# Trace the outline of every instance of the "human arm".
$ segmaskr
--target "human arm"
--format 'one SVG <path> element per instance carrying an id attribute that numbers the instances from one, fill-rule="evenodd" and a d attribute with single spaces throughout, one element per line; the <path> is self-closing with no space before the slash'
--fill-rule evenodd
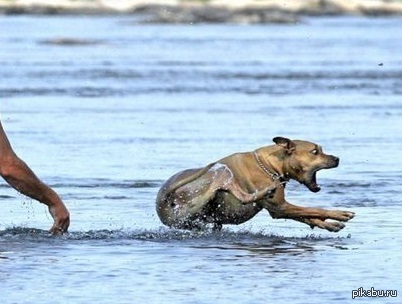
<path id="1" fill-rule="evenodd" d="M 50 230 L 51 234 L 60 234 L 68 230 L 70 222 L 70 216 L 66 207 L 56 192 L 40 180 L 24 161 L 17 156 L 13 150 L 9 141 L 0 123 L 0 174 L 8 184 L 21 193 L 42 203 L 48 206 L 50 213 L 54 220 L 54 222 Z"/>

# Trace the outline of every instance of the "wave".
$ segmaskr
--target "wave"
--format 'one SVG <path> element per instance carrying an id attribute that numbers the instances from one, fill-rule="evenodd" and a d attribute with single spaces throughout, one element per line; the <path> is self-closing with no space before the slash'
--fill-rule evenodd
<path id="1" fill-rule="evenodd" d="M 335 91 L 340 92 L 359 92 L 371 95 L 377 95 L 380 91 L 398 95 L 402 94 L 398 81 L 402 76 L 401 71 L 391 71 L 387 72 L 354 70 L 340 71 L 335 70 L 329 71 L 282 71 L 268 72 L 264 70 L 255 70 L 255 66 L 232 67 L 208 65 L 195 66 L 184 64 L 171 67 L 167 70 L 165 65 L 134 69 L 110 68 L 100 69 L 96 67 L 83 70 L 78 67 L 74 69 L 67 69 L 61 65 L 58 72 L 57 68 L 36 72 L 30 72 L 22 77 L 11 69 L 7 67 L 8 86 L 1 88 L 0 97 L 47 96 L 57 96 L 90 97 L 94 98 L 120 96 L 132 96 L 142 94 L 177 94 L 200 93 L 212 94 L 219 93 L 269 94 L 293 94 L 297 92 L 302 93 Z M 130 86 L 121 84 L 130 81 Z M 21 86 L 21 81 L 29 85 Z M 55 77 L 58 81 L 54 82 Z"/>
<path id="2" fill-rule="evenodd" d="M 119 189 L 142 188 L 153 188 L 160 187 L 164 181 L 160 180 L 123 180 L 101 179 L 96 179 L 90 178 L 88 179 L 73 179 L 69 180 L 67 179 L 63 179 L 63 182 L 55 182 L 50 186 L 57 188 L 61 187 L 74 188 L 100 188 L 104 189 L 109 188 Z"/>

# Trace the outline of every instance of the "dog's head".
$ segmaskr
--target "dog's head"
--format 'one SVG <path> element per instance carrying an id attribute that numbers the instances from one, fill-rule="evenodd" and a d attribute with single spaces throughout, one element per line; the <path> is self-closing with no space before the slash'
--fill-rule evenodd
<path id="1" fill-rule="evenodd" d="M 316 174 L 319 170 L 323 169 L 336 168 L 339 164 L 339 158 L 334 156 L 325 154 L 320 146 L 310 142 L 298 140 L 292 140 L 282 137 L 276 137 L 272 140 L 282 149 L 280 154 L 284 165 L 284 171 L 286 176 L 295 180 L 305 185 L 311 192 L 317 192 L 321 189 L 317 182 Z"/>

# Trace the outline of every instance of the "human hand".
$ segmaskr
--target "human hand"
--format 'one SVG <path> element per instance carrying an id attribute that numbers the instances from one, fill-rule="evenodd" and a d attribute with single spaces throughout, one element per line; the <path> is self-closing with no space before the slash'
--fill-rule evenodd
<path id="1" fill-rule="evenodd" d="M 55 205 L 49 206 L 49 211 L 54 220 L 54 223 L 50 230 L 51 234 L 56 235 L 60 235 L 67 231 L 70 224 L 70 215 L 67 209 L 64 204 L 61 202 Z"/>

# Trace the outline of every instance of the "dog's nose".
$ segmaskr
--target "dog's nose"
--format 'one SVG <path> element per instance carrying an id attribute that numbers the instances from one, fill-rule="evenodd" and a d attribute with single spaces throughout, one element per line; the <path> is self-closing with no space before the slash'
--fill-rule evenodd
<path id="1" fill-rule="evenodd" d="M 340 165 L 339 164 L 340 159 L 339 158 L 334 156 L 333 158 L 335 163 L 336 163 L 336 166 Z"/>

